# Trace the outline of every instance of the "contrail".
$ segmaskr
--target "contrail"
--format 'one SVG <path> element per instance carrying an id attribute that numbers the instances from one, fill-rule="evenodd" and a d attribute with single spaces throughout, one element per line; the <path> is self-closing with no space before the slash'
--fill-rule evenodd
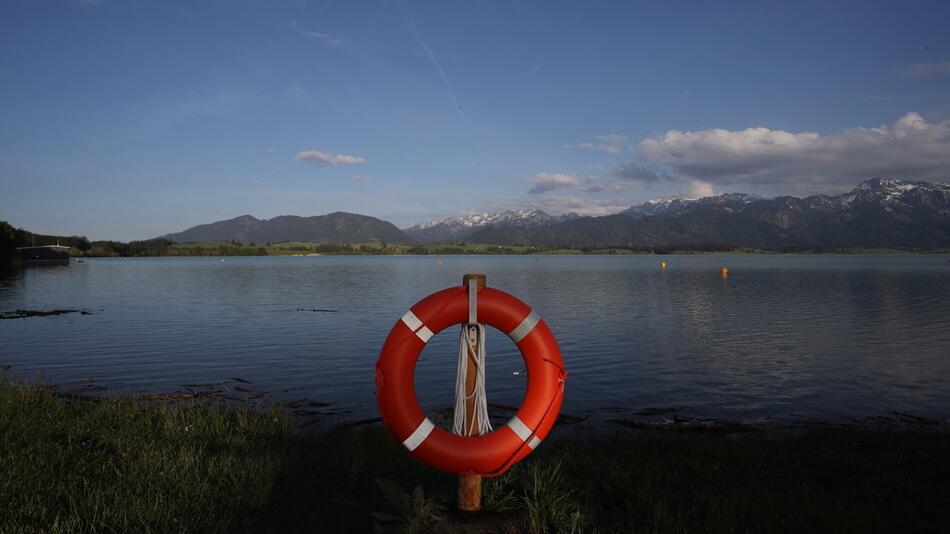
<path id="1" fill-rule="evenodd" d="M 317 38 L 323 41 L 333 47 L 336 47 L 342 44 L 342 40 L 325 33 L 317 31 L 306 30 L 300 27 L 294 19 L 291 24 L 291 25 L 301 36 Z"/>
<path id="2" fill-rule="evenodd" d="M 458 102 L 453 89 L 443 69 L 438 61 L 425 42 L 421 34 L 416 27 L 413 21 L 409 15 L 403 3 L 400 0 L 399 5 L 403 15 L 408 25 L 416 37 L 425 54 L 432 62 L 439 74 L 445 88 L 448 93 L 453 104 L 460 115 L 462 114 L 461 106 Z"/>

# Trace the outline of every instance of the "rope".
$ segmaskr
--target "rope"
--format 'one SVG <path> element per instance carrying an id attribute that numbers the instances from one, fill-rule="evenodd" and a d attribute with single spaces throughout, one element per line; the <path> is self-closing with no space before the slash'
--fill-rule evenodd
<path id="1" fill-rule="evenodd" d="M 483 435 L 489 433 L 492 429 L 488 414 L 485 380 L 486 352 L 486 327 L 477 322 L 477 282 L 473 279 L 468 283 L 469 303 L 469 323 L 462 326 L 460 334 L 453 429 L 455 434 L 464 436 L 473 435 Z M 476 374 L 474 387 L 470 396 L 466 391 L 467 377 L 470 357 L 474 365 Z M 469 400 L 473 401 L 474 414 L 467 414 L 467 406 Z M 471 421 L 469 427 L 465 428 L 466 418 Z"/>
<path id="2" fill-rule="evenodd" d="M 491 432 L 492 428 L 489 418 L 485 383 L 486 343 L 486 328 L 482 324 L 477 324 L 462 325 L 460 336 L 458 366 L 457 375 L 453 432 L 459 435 L 483 435 Z M 470 354 L 475 354 L 474 362 L 476 374 L 475 381 L 475 387 L 470 395 L 466 395 L 466 386 Z M 467 405 L 470 400 L 474 401 L 474 417 L 470 417 L 467 411 Z M 465 428 L 466 417 L 470 419 L 469 428 Z"/>
<path id="3" fill-rule="evenodd" d="M 543 361 L 552 365 L 561 370 L 558 377 L 557 382 L 560 387 L 551 399 L 537 423 L 531 430 L 531 436 L 536 435 L 541 425 L 551 412 L 551 408 L 558 397 L 564 395 L 564 381 L 567 377 L 567 371 L 561 366 L 544 357 Z M 485 473 L 475 473 L 487 477 L 495 477 L 505 472 L 515 463 L 515 459 L 528 444 L 528 441 L 524 441 L 496 470 Z"/>

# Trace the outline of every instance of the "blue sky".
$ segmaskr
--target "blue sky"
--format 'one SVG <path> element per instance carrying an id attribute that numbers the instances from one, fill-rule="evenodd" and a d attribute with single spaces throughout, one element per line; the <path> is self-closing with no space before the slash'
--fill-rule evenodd
<path id="1" fill-rule="evenodd" d="M 0 4 L 0 218 L 37 232 L 86 235 L 93 239 L 141 239 L 247 213 L 266 219 L 281 214 L 315 215 L 340 210 L 374 215 L 403 227 L 438 216 L 519 207 L 602 215 L 665 194 L 695 196 L 739 191 L 765 195 L 834 193 L 875 175 L 950 180 L 950 2 L 414 2 L 15 0 Z"/>

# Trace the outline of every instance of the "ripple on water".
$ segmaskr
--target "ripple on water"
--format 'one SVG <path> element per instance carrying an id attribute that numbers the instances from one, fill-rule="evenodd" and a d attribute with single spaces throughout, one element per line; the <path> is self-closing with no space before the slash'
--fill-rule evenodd
<path id="1" fill-rule="evenodd" d="M 603 406 L 629 411 L 672 406 L 694 415 L 749 420 L 804 414 L 810 417 L 860 417 L 899 410 L 942 418 L 950 416 L 950 275 L 945 256 L 673 256 L 662 271 L 657 257 L 446 257 L 441 268 L 430 257 L 229 258 L 225 264 L 214 258 L 94 260 L 60 269 L 27 269 L 0 281 L 0 311 L 16 309 L 83 308 L 103 310 L 95 315 L 0 321 L 1 362 L 27 378 L 41 372 L 52 382 L 90 378 L 127 390 L 170 390 L 184 383 L 215 382 L 236 375 L 273 388 L 287 388 L 349 408 L 354 419 L 376 415 L 372 368 L 388 331 L 409 306 L 431 292 L 458 283 L 463 272 L 487 272 L 490 284 L 513 293 L 539 311 L 557 335 L 570 374 L 564 408 L 568 413 L 604 415 Z M 414 378 L 420 401 L 430 414 L 452 403 L 458 330 L 450 329 L 436 337 L 424 351 Z M 519 353 L 507 337 L 494 333 L 489 336 L 488 392 L 498 404 L 520 404 L 527 383 Z M 719 266 L 730 265 L 729 279 L 718 276 Z"/>

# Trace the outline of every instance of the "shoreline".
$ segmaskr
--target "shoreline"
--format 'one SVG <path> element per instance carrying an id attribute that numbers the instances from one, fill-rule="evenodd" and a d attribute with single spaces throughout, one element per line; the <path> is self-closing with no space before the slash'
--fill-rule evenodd
<path id="1" fill-rule="evenodd" d="M 554 432 L 559 435 L 569 433 L 594 437 L 620 432 L 668 432 L 782 435 L 825 429 L 829 430 L 950 432 L 950 418 L 911 413 L 897 409 L 890 409 L 883 413 L 832 417 L 810 416 L 797 414 L 775 415 L 743 420 L 686 411 L 683 406 L 662 406 L 631 408 L 611 407 L 600 410 L 601 416 L 592 417 L 595 412 L 568 413 L 563 411 L 559 414 Z M 312 398 L 304 396 L 295 388 L 271 390 L 257 387 L 252 381 L 235 376 L 218 382 L 181 384 L 177 389 L 140 391 L 123 393 L 116 392 L 107 385 L 88 379 L 55 384 L 8 375 L 13 366 L 0 364 L 0 388 L 6 379 L 9 384 L 28 385 L 60 400 L 93 403 L 118 401 L 145 405 L 181 402 L 194 402 L 224 409 L 249 410 L 253 412 L 282 411 L 296 426 L 322 431 L 331 431 L 370 426 L 383 426 L 377 413 L 359 414 L 349 417 L 352 406 L 345 408 L 326 398 Z M 515 406 L 488 402 L 489 415 L 499 423 L 507 420 L 519 409 Z M 433 410 L 431 417 L 436 425 L 450 432 L 453 418 L 451 405 Z"/>
<path id="2" fill-rule="evenodd" d="M 0 459 L 7 468 L 0 471 L 0 530 L 15 532 L 40 527 L 52 530 L 183 531 L 238 532 L 276 531 L 491 532 L 548 532 L 568 526 L 580 531 L 685 531 L 731 532 L 738 530 L 811 531 L 887 531 L 930 530 L 950 522 L 945 490 L 950 481 L 950 432 L 812 428 L 795 433 L 635 430 L 591 436 L 567 433 L 546 439 L 534 454 L 501 477 L 483 480 L 486 511 L 474 517 L 454 514 L 455 475 L 438 472 L 410 458 L 381 426 L 324 431 L 298 426 L 285 412 L 238 407 L 226 408 L 193 399 L 143 403 L 109 396 L 96 403 L 55 397 L 38 385 L 4 381 L 0 387 Z"/>
<path id="3" fill-rule="evenodd" d="M 482 247 L 459 250 L 433 247 L 432 251 L 392 250 L 381 250 L 373 249 L 362 251 L 357 250 L 344 252 L 322 250 L 316 247 L 314 252 L 292 252 L 288 251 L 242 254 L 219 250 L 212 247 L 197 247 L 203 250 L 196 251 L 186 250 L 181 253 L 145 255 L 97 255 L 79 254 L 74 257 L 91 258 L 147 258 L 224 257 L 318 257 L 399 256 L 415 257 L 428 256 L 688 256 L 734 256 L 738 255 L 759 256 L 794 256 L 913 255 L 943 255 L 950 254 L 950 249 L 869 249 L 857 248 L 853 249 L 773 250 L 750 249 L 696 250 L 640 250 L 636 248 L 618 247 L 597 248 L 592 250 L 555 248 L 542 250 L 530 250 L 536 247 L 522 247 L 486 245 Z"/>

